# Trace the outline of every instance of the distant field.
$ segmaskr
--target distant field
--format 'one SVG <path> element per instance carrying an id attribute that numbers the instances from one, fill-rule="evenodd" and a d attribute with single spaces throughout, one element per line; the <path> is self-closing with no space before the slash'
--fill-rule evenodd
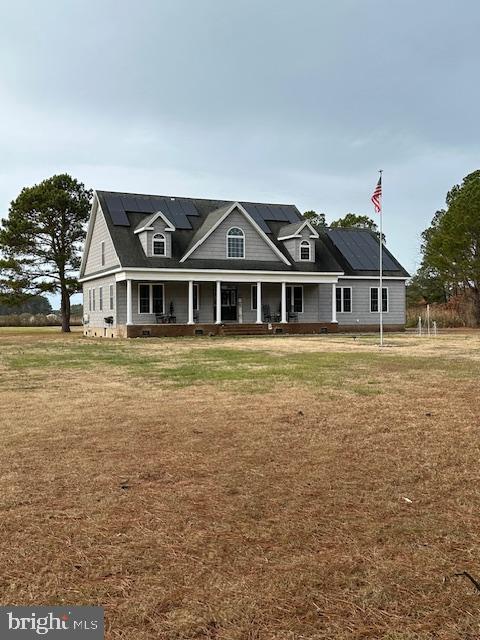
<path id="1" fill-rule="evenodd" d="M 55 329 L 1 328 L 0 333 L 0 485 L 0 602 L 16 604 L 104 604 L 108 639 L 324 640 L 353 638 L 471 640 L 480 638 L 480 594 L 466 578 L 452 575 L 465 570 L 480 580 L 479 403 L 480 337 L 476 331 L 421 339 L 413 335 L 387 335 L 387 345 L 381 352 L 374 336 L 354 338 L 345 336 L 111 340 L 84 339 L 78 331 L 64 337 Z"/>

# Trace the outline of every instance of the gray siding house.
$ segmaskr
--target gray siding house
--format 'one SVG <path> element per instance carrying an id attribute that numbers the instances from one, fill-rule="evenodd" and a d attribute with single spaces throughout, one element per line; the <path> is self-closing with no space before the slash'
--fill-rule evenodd
<path id="1" fill-rule="evenodd" d="M 405 282 L 409 275 L 388 250 L 383 248 L 384 279 L 383 290 L 379 292 L 378 241 L 370 231 L 358 229 L 315 229 L 293 205 L 226 201 L 95 191 L 80 275 L 84 298 L 84 332 L 86 336 L 121 337 L 247 333 L 314 333 L 377 329 L 381 303 L 386 330 L 402 330 L 405 322 Z"/>

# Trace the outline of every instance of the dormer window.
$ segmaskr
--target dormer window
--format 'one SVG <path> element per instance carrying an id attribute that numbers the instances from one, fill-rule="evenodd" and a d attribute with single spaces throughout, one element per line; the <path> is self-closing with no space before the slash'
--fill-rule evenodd
<path id="1" fill-rule="evenodd" d="M 245 258 L 245 238 L 243 230 L 237 227 L 231 227 L 227 233 L 227 258 Z"/>
<path id="2" fill-rule="evenodd" d="M 300 243 L 300 260 L 303 261 L 310 261 L 311 259 L 311 243 L 305 240 Z"/>
<path id="3" fill-rule="evenodd" d="M 152 252 L 154 256 L 161 256 L 166 257 L 166 240 L 164 234 L 157 233 L 153 235 L 153 248 Z"/>

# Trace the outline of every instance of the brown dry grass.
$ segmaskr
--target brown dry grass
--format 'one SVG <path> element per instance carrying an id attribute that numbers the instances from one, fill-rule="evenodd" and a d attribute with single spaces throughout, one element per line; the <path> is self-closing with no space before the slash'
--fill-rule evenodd
<path id="1" fill-rule="evenodd" d="M 477 334 L 421 340 L 411 336 L 388 336 L 389 347 L 380 354 L 371 337 L 354 341 L 349 337 L 207 340 L 156 340 L 141 342 L 95 343 L 95 349 L 112 350 L 132 359 L 166 354 L 171 368 L 178 358 L 216 348 L 258 354 L 259 362 L 271 352 L 283 364 L 299 354 L 337 359 L 346 377 L 352 362 L 341 358 L 360 355 L 362 377 L 344 386 L 279 380 L 265 393 L 251 394 L 247 383 L 236 380 L 177 386 L 167 379 L 139 375 L 138 371 L 112 361 L 82 366 L 48 367 L 45 359 L 87 348 L 92 344 L 75 335 L 0 333 L 1 506 L 0 545 L 0 599 L 3 603 L 102 604 L 106 607 L 107 639 L 158 639 L 274 640 L 380 638 L 392 640 L 431 639 L 476 639 L 480 637 L 480 595 L 465 579 L 447 577 L 464 569 L 480 577 L 480 542 L 478 357 L 480 344 Z M 355 392 L 358 383 L 379 387 L 376 395 Z M 23 353 L 28 366 L 18 365 Z"/>

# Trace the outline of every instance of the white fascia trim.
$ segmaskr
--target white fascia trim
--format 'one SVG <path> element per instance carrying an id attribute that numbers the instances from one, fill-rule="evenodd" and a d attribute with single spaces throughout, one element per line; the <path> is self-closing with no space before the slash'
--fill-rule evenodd
<path id="1" fill-rule="evenodd" d="M 148 231 L 153 230 L 153 227 L 151 226 L 160 216 L 164 222 L 166 226 L 164 231 L 175 231 L 176 229 L 169 219 L 159 210 L 150 221 L 149 219 L 149 227 L 143 227 L 134 231 L 135 235 L 144 231 Z"/>
<path id="2" fill-rule="evenodd" d="M 252 225 L 263 239 L 264 239 L 271 248 L 281 259 L 285 264 L 290 265 L 291 263 L 268 237 L 239 202 L 235 202 L 230 207 L 204 236 L 198 240 L 192 248 L 181 258 L 180 262 L 184 262 L 213 232 L 226 218 L 234 209 L 238 209 Z"/>
<path id="3" fill-rule="evenodd" d="M 291 234 L 293 235 L 278 237 L 279 242 L 280 241 L 284 241 L 287 240 L 301 237 L 301 234 Z"/>
<path id="4" fill-rule="evenodd" d="M 302 231 L 305 226 L 306 226 L 310 229 L 311 233 L 310 237 L 313 238 L 319 238 L 319 234 L 313 226 L 307 219 L 304 224 L 300 227 L 299 232 Z"/>
<path id="5" fill-rule="evenodd" d="M 162 268 L 130 268 L 118 270 L 115 276 L 117 282 L 129 279 L 141 280 L 170 281 L 184 281 L 193 280 L 197 282 L 210 282 L 214 281 L 255 283 L 259 281 L 279 283 L 283 281 L 290 283 L 307 284 L 338 283 L 338 278 L 344 272 L 294 272 L 272 271 L 235 270 L 193 269 L 177 270 Z"/>
<path id="6" fill-rule="evenodd" d="M 81 283 L 86 282 L 93 280 L 102 278 L 111 275 L 115 274 L 121 271 L 122 271 L 122 267 L 117 267 L 117 268 L 107 271 L 88 276 L 82 277 L 77 280 Z"/>
<path id="7" fill-rule="evenodd" d="M 338 277 L 341 279 L 346 279 L 351 280 L 349 279 L 370 280 L 379 280 L 381 276 L 355 276 L 343 275 Z M 410 279 L 410 277 L 402 277 L 390 276 L 382 275 L 382 280 L 392 280 L 405 281 Z"/>

